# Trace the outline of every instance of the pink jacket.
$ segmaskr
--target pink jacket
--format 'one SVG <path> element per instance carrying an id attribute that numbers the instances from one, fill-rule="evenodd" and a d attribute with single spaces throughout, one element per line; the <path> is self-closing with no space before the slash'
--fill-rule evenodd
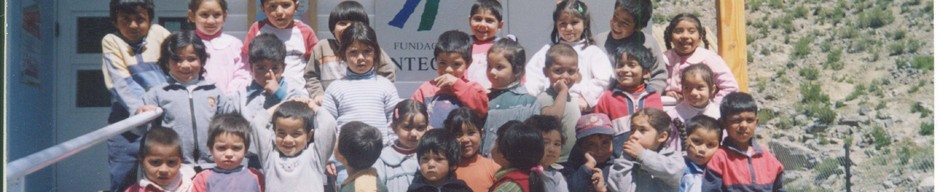
<path id="1" fill-rule="evenodd" d="M 202 39 L 206 47 L 206 51 L 209 55 L 205 65 L 206 74 L 205 75 L 206 80 L 210 80 L 225 94 L 241 89 L 245 88 L 251 83 L 252 79 L 246 58 L 241 58 L 240 50 L 243 44 L 240 40 L 230 35 L 222 33 L 219 36 Z"/>
<path id="2" fill-rule="evenodd" d="M 672 91 L 681 92 L 681 72 L 686 68 L 695 64 L 706 64 L 712 70 L 714 82 L 717 86 L 718 92 L 712 101 L 716 103 L 720 103 L 725 95 L 739 90 L 738 84 L 730 69 L 720 56 L 713 51 L 699 47 L 691 55 L 685 56 L 679 56 L 675 51 L 671 49 L 663 53 L 663 58 L 666 65 L 668 77 L 665 91 Z"/>

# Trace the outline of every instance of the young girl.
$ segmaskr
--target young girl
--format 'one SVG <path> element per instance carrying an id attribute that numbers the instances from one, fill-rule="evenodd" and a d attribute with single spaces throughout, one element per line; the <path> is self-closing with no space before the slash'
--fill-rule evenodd
<path id="1" fill-rule="evenodd" d="M 686 168 L 681 180 L 680 187 L 680 192 L 701 191 L 705 168 L 709 160 L 719 148 L 722 138 L 722 130 L 718 125 L 718 121 L 710 116 L 698 115 L 689 120 L 684 130 L 686 154 L 685 159 Z"/>
<path id="2" fill-rule="evenodd" d="M 720 117 L 719 106 L 711 100 L 718 91 L 713 81 L 712 72 L 708 66 L 704 64 L 695 64 L 683 70 L 681 77 L 682 96 L 684 99 L 676 106 L 667 112 L 674 123 L 675 127 L 672 135 L 678 135 L 685 122 L 694 116 L 699 115 L 705 115 L 716 119 Z M 667 142 L 673 147 L 677 149 L 683 146 L 681 143 L 686 141 L 673 137 Z"/>
<path id="3" fill-rule="evenodd" d="M 472 62 L 468 67 L 466 71 L 467 80 L 479 83 L 485 90 L 489 91 L 491 87 L 491 83 L 488 79 L 487 58 L 487 52 L 500 38 L 496 36 L 502 28 L 504 23 L 502 13 L 502 4 L 497 0 L 477 0 L 470 9 L 469 25 L 473 41 L 472 48 Z M 508 38 L 515 39 L 511 34 Z"/>
<path id="4" fill-rule="evenodd" d="M 539 164 L 544 152 L 542 135 L 539 131 L 518 121 L 510 121 L 499 128 L 499 136 L 493 154 L 494 160 L 503 167 L 497 174 L 497 182 L 491 187 L 489 191 L 506 191 L 541 192 L 545 191 L 545 187 L 541 175 L 544 168 Z"/>
<path id="5" fill-rule="evenodd" d="M 232 36 L 222 32 L 222 27 L 224 26 L 227 15 L 227 4 L 225 0 L 192 0 L 189 4 L 188 18 L 190 22 L 194 23 L 196 27 L 196 33 L 202 40 L 206 46 L 206 50 L 210 56 L 205 63 L 205 78 L 210 81 L 215 82 L 215 85 L 224 93 L 228 93 L 240 89 L 246 88 L 251 83 L 251 78 L 248 65 L 242 59 L 240 53 L 240 49 L 243 45 L 242 41 Z"/>
<path id="6" fill-rule="evenodd" d="M 193 181 L 193 185 L 192 192 L 217 191 L 264 191 L 264 175 L 259 171 L 242 165 L 247 150 L 250 146 L 251 129 L 248 121 L 238 114 L 231 113 L 214 116 L 210 125 L 209 138 L 207 144 L 210 148 L 216 163 L 215 167 L 204 170 L 196 175 Z"/>
<path id="7" fill-rule="evenodd" d="M 545 184 L 546 191 L 556 191 L 558 192 L 567 191 L 568 186 L 564 176 L 560 171 L 562 165 L 556 164 L 560 156 L 562 146 L 567 138 L 562 133 L 561 124 L 557 118 L 545 115 L 536 115 L 527 119 L 524 123 L 529 126 L 537 129 L 542 133 L 544 148 L 544 154 L 540 162 L 543 169 L 542 177 Z"/>
<path id="8" fill-rule="evenodd" d="M 554 27 L 551 37 L 551 43 L 542 47 L 532 58 L 528 63 L 526 69 L 526 89 L 533 95 L 537 95 L 552 85 L 542 73 L 543 68 L 548 60 L 546 54 L 552 45 L 560 43 L 567 44 L 576 49 L 579 67 L 579 72 L 582 77 L 581 81 L 571 88 L 571 100 L 577 102 L 581 111 L 588 112 L 597 102 L 601 95 L 608 86 L 613 75 L 610 60 L 601 48 L 595 46 L 591 34 L 590 15 L 586 4 L 579 0 L 566 0 L 558 3 L 553 15 Z"/>
<path id="9" fill-rule="evenodd" d="M 398 137 L 391 145 L 387 146 L 383 149 L 379 158 L 373 166 L 377 171 L 377 175 L 388 189 L 390 191 L 406 191 L 409 187 L 414 179 L 416 173 L 415 171 L 419 166 L 418 159 L 415 155 L 418 144 L 425 133 L 429 129 L 428 124 L 428 117 L 425 105 L 410 99 L 406 99 L 398 103 L 393 113 L 393 117 L 392 128 Z"/>
<path id="10" fill-rule="evenodd" d="M 682 13 L 673 18 L 664 33 L 664 39 L 667 40 L 666 46 L 668 50 L 663 55 L 666 65 L 668 77 L 665 96 L 670 96 L 680 100 L 684 99 L 681 94 L 683 89 L 680 84 L 681 82 L 681 74 L 684 69 L 694 64 L 702 63 L 711 68 L 715 83 L 717 86 L 717 93 L 712 99 L 713 102 L 720 103 L 725 95 L 738 90 L 738 84 L 727 65 L 719 55 L 713 51 L 705 49 L 709 47 L 709 43 L 705 38 L 706 33 L 700 21 L 696 16 L 686 13 Z M 703 41 L 706 48 L 699 47 L 700 41 Z"/>
<path id="11" fill-rule="evenodd" d="M 188 192 L 192 186 L 192 178 L 195 174 L 192 168 L 181 164 L 183 154 L 180 145 L 180 139 L 178 134 L 174 131 L 167 128 L 157 127 L 149 130 L 143 137 L 140 148 L 140 162 L 139 167 L 144 172 L 144 176 L 138 181 L 125 190 L 125 192 L 167 191 L 172 192 Z"/>
<path id="12" fill-rule="evenodd" d="M 485 133 L 483 145 L 481 150 L 484 155 L 488 157 L 497 137 L 496 132 L 498 127 L 511 120 L 524 120 L 535 114 L 539 114 L 541 107 L 536 101 L 536 98 L 528 93 L 522 85 L 520 81 L 524 74 L 525 56 L 525 52 L 522 46 L 515 41 L 508 39 L 500 39 L 489 49 L 487 59 L 487 76 L 489 80 L 493 85 L 491 90 L 488 94 L 489 104 L 486 122 L 483 129 Z"/>
<path id="13" fill-rule="evenodd" d="M 461 159 L 457 167 L 456 171 L 458 179 L 463 180 L 475 191 L 486 191 L 496 180 L 495 174 L 500 169 L 500 165 L 495 162 L 491 159 L 484 157 L 478 153 L 480 146 L 483 122 L 472 110 L 466 107 L 461 107 L 449 113 L 443 127 L 456 137 L 460 147 Z"/>

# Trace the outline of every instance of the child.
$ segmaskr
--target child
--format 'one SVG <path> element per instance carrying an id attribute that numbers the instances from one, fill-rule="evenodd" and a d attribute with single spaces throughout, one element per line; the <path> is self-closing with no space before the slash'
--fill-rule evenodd
<path id="1" fill-rule="evenodd" d="M 482 120 L 471 110 L 465 107 L 461 107 L 453 111 L 451 111 L 444 123 L 445 129 L 456 137 L 459 144 L 460 144 L 461 160 L 456 169 L 457 178 L 464 181 L 475 191 L 487 191 L 496 181 L 496 173 L 501 167 L 491 159 L 484 157 L 479 153 L 480 149 L 482 129 Z"/>
<path id="2" fill-rule="evenodd" d="M 597 34 L 595 39 L 597 45 L 603 47 L 605 52 L 614 60 L 618 57 L 617 52 L 617 48 L 623 45 L 630 44 L 641 45 L 651 51 L 655 56 L 650 68 L 650 76 L 646 83 L 658 92 L 662 93 L 665 88 L 667 76 L 664 62 L 660 55 L 662 52 L 657 41 L 646 27 L 650 24 L 650 20 L 652 12 L 652 4 L 650 0 L 615 0 L 614 11 L 610 21 L 610 31 Z"/>
<path id="3" fill-rule="evenodd" d="M 534 128 L 528 126 L 519 121 L 513 120 L 500 127 L 496 145 L 493 154 L 494 160 L 503 167 L 497 174 L 497 182 L 491 187 L 489 191 L 502 191 L 541 192 L 546 190 L 541 176 L 543 169 L 539 164 L 544 152 L 542 137 L 539 131 Z"/>
<path id="4" fill-rule="evenodd" d="M 381 153 L 382 143 L 382 136 L 378 129 L 360 121 L 353 121 L 342 126 L 338 139 L 338 143 L 334 154 L 336 160 L 348 169 L 349 177 L 343 181 L 340 190 L 341 192 L 364 191 L 387 191 L 384 185 L 380 181 L 376 173 L 376 169 L 371 167 L 379 157 Z"/>
<path id="5" fill-rule="evenodd" d="M 702 191 L 726 191 L 730 190 L 735 191 L 743 190 L 758 191 L 778 191 L 782 189 L 784 167 L 766 147 L 758 145 L 757 141 L 753 139 L 759 119 L 757 115 L 758 108 L 756 103 L 750 94 L 734 92 L 726 96 L 720 107 L 721 117 L 719 121 L 721 126 L 728 134 L 721 146 L 708 163 L 702 185 Z"/>
<path id="6" fill-rule="evenodd" d="M 491 92 L 487 94 L 489 99 L 489 105 L 485 124 L 483 128 L 485 135 L 482 149 L 483 153 L 489 155 L 497 136 L 496 133 L 498 127 L 511 120 L 524 120 L 535 114 L 539 114 L 541 109 L 534 96 L 528 94 L 524 86 L 520 83 L 524 74 L 525 54 L 523 47 L 513 40 L 507 39 L 499 39 L 489 51 L 487 58 L 487 77 L 493 85 Z"/>
<path id="7" fill-rule="evenodd" d="M 454 109 L 464 106 L 468 107 L 474 111 L 479 117 L 484 117 L 487 111 L 488 103 L 486 92 L 478 83 L 467 80 L 465 74 L 469 62 L 471 62 L 471 47 L 470 37 L 466 33 L 455 30 L 451 30 L 440 35 L 434 50 L 435 61 L 437 66 L 438 77 L 422 84 L 412 95 L 412 99 L 426 104 L 428 108 L 430 125 L 434 128 L 442 128 L 445 117 Z"/>
<path id="8" fill-rule="evenodd" d="M 568 138 L 575 138 L 575 128 L 581 113 L 576 100 L 571 98 L 569 89 L 577 82 L 581 79 L 576 51 L 570 46 L 566 44 L 555 44 L 546 53 L 547 60 L 541 73 L 548 78 L 552 86 L 541 92 L 537 97 L 537 101 L 541 107 L 540 114 L 549 115 L 559 119 L 562 123 L 563 134 Z M 560 164 L 568 161 L 570 153 L 575 144 L 574 140 L 569 140 L 563 145 L 559 162 Z"/>
<path id="9" fill-rule="evenodd" d="M 705 48 L 709 48 L 709 43 L 705 38 L 705 30 L 698 18 L 691 14 L 683 13 L 674 17 L 664 32 L 664 37 L 667 41 L 666 45 L 667 51 L 662 54 L 665 60 L 668 76 L 666 88 L 666 95 L 682 100 L 681 91 L 682 91 L 680 74 L 686 68 L 694 64 L 703 63 L 709 66 L 713 72 L 713 76 L 718 90 L 717 94 L 712 99 L 713 102 L 720 103 L 725 95 L 738 90 L 738 84 L 727 65 L 720 56 L 713 51 L 698 47 L 700 41 L 704 41 Z"/>
<path id="10" fill-rule="evenodd" d="M 622 135 L 630 131 L 630 116 L 643 108 L 654 108 L 662 110 L 663 107 L 660 95 L 657 91 L 646 83 L 650 76 L 650 70 L 654 62 L 653 55 L 647 48 L 637 44 L 624 44 L 617 48 L 615 53 L 616 73 L 615 85 L 612 86 L 610 90 L 605 91 L 595 108 L 595 112 L 606 114 L 612 121 L 615 132 L 615 143 L 622 143 L 630 136 Z M 620 150 L 615 150 L 616 156 L 620 156 Z M 674 150 L 679 151 L 679 147 L 676 143 Z"/>
<path id="11" fill-rule="evenodd" d="M 673 108 L 667 112 L 674 123 L 674 127 L 672 135 L 676 135 L 681 132 L 677 129 L 684 127 L 683 124 L 689 119 L 697 115 L 706 115 L 713 118 L 720 118 L 719 106 L 713 103 L 711 98 L 713 98 L 717 92 L 716 86 L 713 81 L 712 72 L 708 66 L 704 64 L 695 64 L 682 71 L 681 79 L 682 91 L 682 95 L 683 99 Z M 685 146 L 681 143 L 686 141 L 675 137 L 671 137 L 668 143 L 675 148 Z"/>
<path id="12" fill-rule="evenodd" d="M 160 52 L 160 46 L 165 38 L 171 33 L 157 24 L 151 24 L 154 18 L 154 5 L 152 0 L 110 0 L 109 16 L 117 31 L 107 34 L 102 40 L 102 69 L 105 85 L 111 94 L 111 110 L 108 120 L 109 124 L 123 120 L 143 105 L 142 99 L 146 91 L 154 86 L 166 82 L 166 77 L 160 72 L 157 62 Z M 139 138 L 144 132 L 143 128 L 121 133 L 121 137 L 108 138 L 108 162 L 111 181 L 110 191 L 119 191 L 126 188 L 136 180 L 138 162 Z"/>
<path id="13" fill-rule="evenodd" d="M 499 1 L 495 0 L 478 0 L 471 7 L 469 19 L 470 30 L 473 38 L 472 51 L 472 63 L 467 67 L 466 74 L 467 80 L 479 83 L 485 90 L 489 91 L 491 87 L 491 81 L 487 78 L 489 73 L 487 61 L 487 51 L 495 44 L 493 43 L 500 39 L 495 36 L 501 29 L 504 23 L 502 19 L 502 7 Z"/>
<path id="14" fill-rule="evenodd" d="M 258 36 L 251 40 L 249 45 L 250 49 L 249 63 L 251 67 L 254 81 L 248 87 L 239 90 L 227 96 L 222 103 L 223 112 L 228 113 L 234 112 L 241 113 L 245 119 L 255 119 L 255 115 L 273 107 L 274 105 L 291 98 L 304 98 L 308 97 L 306 92 L 300 86 L 287 81 L 282 76 L 286 69 L 284 63 L 286 52 L 284 45 L 274 34 L 266 33 Z"/>
<path id="15" fill-rule="evenodd" d="M 153 123 L 165 127 L 170 128 L 181 135 L 182 163 L 191 167 L 196 167 L 195 171 L 213 167 L 214 163 L 207 146 L 201 144 L 207 140 L 208 127 L 212 117 L 218 112 L 218 100 L 222 94 L 215 84 L 205 80 L 203 64 L 207 59 L 206 47 L 197 35 L 192 31 L 184 31 L 175 33 L 168 37 L 161 47 L 161 56 L 159 60 L 160 68 L 170 77 L 167 82 L 149 90 L 143 99 L 145 105 L 138 109 L 136 113 L 153 110 L 159 107 L 163 109 L 164 113 L 161 119 Z"/>
<path id="16" fill-rule="evenodd" d="M 393 113 L 393 117 L 392 128 L 398 137 L 392 144 L 387 146 L 382 150 L 380 158 L 373 166 L 377 171 L 378 177 L 383 181 L 385 186 L 391 191 L 407 191 L 415 177 L 415 171 L 419 166 L 420 155 L 415 156 L 416 150 L 423 136 L 428 129 L 426 106 L 409 98 L 398 103 Z"/>
<path id="17" fill-rule="evenodd" d="M 527 119 L 524 123 L 529 126 L 538 129 L 541 133 L 543 138 L 544 154 L 540 162 L 541 166 L 545 169 L 542 172 L 542 178 L 545 184 L 546 191 L 556 191 L 558 192 L 567 191 L 568 187 L 565 178 L 560 171 L 563 167 L 556 163 L 560 157 L 561 149 L 566 139 L 562 133 L 561 125 L 557 118 L 545 115 L 536 115 Z"/>
<path id="18" fill-rule="evenodd" d="M 417 155 L 420 160 L 420 174 L 416 175 L 413 182 L 408 188 L 407 192 L 432 192 L 443 191 L 466 192 L 472 191 L 463 180 L 457 179 L 454 173 L 460 158 L 460 149 L 454 137 L 444 129 L 434 129 L 427 132 L 418 144 L 417 151 Z"/>
<path id="19" fill-rule="evenodd" d="M 251 130 L 249 122 L 240 115 L 236 114 L 223 114 L 218 115 L 213 118 L 209 128 L 209 135 L 208 144 L 215 162 L 216 166 L 210 169 L 204 170 L 195 176 L 193 180 L 193 192 L 214 191 L 264 191 L 265 187 L 263 174 L 257 170 L 242 165 L 247 150 L 250 146 L 250 138 Z"/>
<path id="20" fill-rule="evenodd" d="M 526 87 L 530 94 L 537 95 L 555 83 L 549 80 L 541 72 L 546 65 L 553 59 L 548 51 L 554 44 L 565 44 L 575 48 L 578 68 L 583 80 L 570 87 L 572 93 L 571 98 L 577 105 L 582 112 L 591 112 L 601 95 L 608 86 L 613 75 L 610 60 L 603 50 L 595 45 L 591 34 L 590 15 L 586 4 L 579 0 L 566 0 L 558 3 L 553 15 L 554 26 L 551 37 L 551 44 L 544 46 L 537 52 L 533 56 L 527 65 L 526 71 Z"/>
<path id="21" fill-rule="evenodd" d="M 718 149 L 722 139 L 722 131 L 717 120 L 709 116 L 703 115 L 697 115 L 689 120 L 685 127 L 684 133 L 685 137 L 686 149 L 685 163 L 686 167 L 682 177 L 679 189 L 680 192 L 697 192 L 702 190 L 702 182 L 704 175 L 704 170 L 709 160 L 715 153 Z"/>
<path id="22" fill-rule="evenodd" d="M 577 149 L 572 152 L 571 159 L 567 161 L 562 171 L 565 176 L 569 191 L 610 191 L 607 185 L 607 178 L 614 160 L 617 156 L 613 156 L 614 149 L 615 144 L 613 142 L 614 131 L 609 119 L 606 115 L 598 113 L 592 113 L 580 117 L 577 123 Z"/>
<path id="23" fill-rule="evenodd" d="M 368 26 L 369 22 L 368 14 L 360 3 L 356 1 L 342 1 L 333 9 L 329 16 L 329 28 L 335 38 L 324 41 L 319 41 L 313 48 L 311 58 L 307 64 L 304 75 L 306 82 L 305 87 L 311 97 L 315 99 L 318 103 L 321 102 L 324 92 L 331 82 L 341 79 L 347 74 L 346 63 L 342 62 L 338 52 L 342 37 L 343 31 L 356 22 L 361 22 Z M 377 60 L 376 71 L 377 75 L 384 77 L 394 83 L 396 69 L 394 63 L 384 50 L 379 50 L 380 60 Z"/>
<path id="24" fill-rule="evenodd" d="M 230 35 L 223 33 L 222 29 L 227 17 L 227 4 L 226 0 L 191 0 L 189 4 L 188 18 L 190 22 L 194 23 L 196 27 L 196 33 L 202 40 L 206 47 L 206 51 L 211 56 L 204 62 L 206 71 L 205 78 L 210 81 L 214 82 L 217 87 L 222 93 L 227 94 L 247 87 L 251 81 L 250 69 L 244 62 L 239 50 L 243 45 L 242 41 Z"/>
<path id="25" fill-rule="evenodd" d="M 333 145 L 336 128 L 333 119 L 327 115 L 317 115 L 311 107 L 315 105 L 311 99 L 298 100 L 287 101 L 273 108 L 273 113 L 261 113 L 252 122 L 252 128 L 260 158 L 265 177 L 265 191 L 294 191 L 323 190 L 323 184 L 325 161 L 330 156 Z M 316 126 L 317 132 L 313 132 Z"/>
<path id="26" fill-rule="evenodd" d="M 612 191 L 677 191 L 685 166 L 682 158 L 681 151 L 674 150 L 665 143 L 670 136 L 670 120 L 667 114 L 661 110 L 652 108 L 644 108 L 631 116 L 631 129 L 628 140 L 617 148 L 621 147 L 624 155 L 615 159 L 607 180 Z"/>
<path id="27" fill-rule="evenodd" d="M 313 48 L 317 43 L 318 40 L 313 29 L 299 20 L 293 20 L 294 16 L 299 6 L 299 0 L 261 0 L 261 9 L 266 18 L 251 25 L 245 38 L 245 42 L 250 42 L 255 38 L 263 33 L 273 33 L 283 44 L 288 54 L 282 61 L 287 66 L 284 68 L 284 78 L 293 86 L 305 86 L 303 74 L 307 63 L 311 56 Z M 249 54 L 250 50 L 250 46 L 243 46 L 241 50 L 243 57 Z"/>
<path id="28" fill-rule="evenodd" d="M 181 164 L 183 154 L 181 148 L 179 135 L 171 129 L 159 127 L 150 129 L 143 137 L 140 148 L 140 169 L 145 173 L 143 177 L 124 191 L 129 192 L 162 191 L 188 192 L 192 186 L 192 178 L 195 174 L 192 168 Z"/>

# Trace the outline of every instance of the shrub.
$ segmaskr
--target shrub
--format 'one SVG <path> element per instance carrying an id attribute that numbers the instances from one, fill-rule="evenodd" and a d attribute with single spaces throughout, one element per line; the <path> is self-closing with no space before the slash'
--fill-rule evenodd
<path id="1" fill-rule="evenodd" d="M 843 162 L 836 158 L 828 158 L 823 160 L 815 166 L 815 170 L 817 173 L 816 180 L 820 180 L 825 179 L 834 174 L 843 174 L 843 168 L 842 170 Z"/>
<path id="2" fill-rule="evenodd" d="M 913 39 L 908 39 L 907 46 L 907 53 L 914 53 L 918 51 L 923 45 L 923 43 Z"/>
<path id="3" fill-rule="evenodd" d="M 871 135 L 874 139 L 875 145 L 876 150 L 881 150 L 882 148 L 891 144 L 891 140 L 890 135 L 886 132 L 884 128 L 878 125 L 874 125 L 872 129 Z"/>
<path id="4" fill-rule="evenodd" d="M 803 36 L 805 37 L 800 38 L 793 47 L 792 53 L 792 57 L 797 58 L 803 58 L 808 55 L 812 50 L 811 46 L 810 48 L 810 43 L 813 41 L 812 37 L 808 36 Z"/>
<path id="5" fill-rule="evenodd" d="M 904 41 L 895 41 L 888 45 L 889 55 L 890 56 L 899 55 L 905 52 L 906 48 L 907 48 Z"/>
<path id="6" fill-rule="evenodd" d="M 934 125 L 931 121 L 930 123 L 926 122 L 922 122 L 920 125 L 920 128 L 918 133 L 923 136 L 932 135 L 934 131 Z"/>
<path id="7" fill-rule="evenodd" d="M 865 86 L 861 84 L 857 84 L 855 87 L 855 88 L 851 94 L 844 99 L 847 101 L 851 101 L 857 98 L 863 94 L 865 93 Z"/>
<path id="8" fill-rule="evenodd" d="M 841 62 L 842 53 L 843 49 L 839 48 L 838 48 L 831 51 L 827 54 L 827 59 L 825 64 L 824 65 L 825 68 L 827 68 L 835 70 L 840 70 L 844 68 L 844 63 Z"/>
<path id="9" fill-rule="evenodd" d="M 857 25 L 861 28 L 879 28 L 886 25 L 893 23 L 895 18 L 892 11 L 886 7 L 882 9 L 880 8 L 866 9 L 866 11 L 862 11 L 860 15 L 858 15 L 857 20 Z"/>
<path id="10" fill-rule="evenodd" d="M 900 40 L 905 38 L 906 36 L 906 32 L 903 30 L 899 29 L 892 33 L 891 36 L 893 40 Z"/>
<path id="11" fill-rule="evenodd" d="M 912 63 L 914 68 L 924 71 L 932 70 L 933 68 L 933 61 L 934 59 L 932 55 L 921 55 L 919 56 L 915 56 Z"/>
<path id="12" fill-rule="evenodd" d="M 910 88 L 907 93 L 911 94 L 918 91 L 920 88 L 926 85 L 926 80 L 923 80 L 923 79 L 919 81 L 918 84 L 915 85 Z"/>
<path id="13" fill-rule="evenodd" d="M 775 112 L 772 111 L 768 109 L 759 109 L 757 115 L 760 121 L 765 122 L 769 121 L 775 117 L 776 116 Z"/>
<path id="14" fill-rule="evenodd" d="M 884 100 L 882 100 L 877 104 L 876 109 L 877 110 L 885 109 L 887 104 L 886 105 L 886 101 Z"/>
<path id="15" fill-rule="evenodd" d="M 923 118 L 930 116 L 932 114 L 932 110 L 922 105 L 923 104 L 919 102 L 912 104 L 910 112 L 913 113 L 919 113 L 921 114 L 920 117 Z"/>
<path id="16" fill-rule="evenodd" d="M 827 105 L 829 101 L 829 96 L 821 91 L 822 90 L 820 85 L 816 83 L 803 84 L 800 88 L 800 92 L 803 97 L 801 102 L 810 103 L 816 102 L 819 103 L 827 103 Z"/>
<path id="17" fill-rule="evenodd" d="M 819 73 L 819 72 L 816 68 L 811 66 L 806 66 L 808 67 L 804 67 L 799 70 L 799 75 L 807 80 L 811 80 L 810 81 L 818 79 Z"/>

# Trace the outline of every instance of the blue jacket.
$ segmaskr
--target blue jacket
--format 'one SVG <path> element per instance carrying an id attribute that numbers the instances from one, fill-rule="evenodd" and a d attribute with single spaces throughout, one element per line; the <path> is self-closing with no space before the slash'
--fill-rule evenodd
<path id="1" fill-rule="evenodd" d="M 207 148 L 208 133 L 208 129 L 211 119 L 219 110 L 219 100 L 222 94 L 220 90 L 215 86 L 213 82 L 207 81 L 200 78 L 191 91 L 184 85 L 172 78 L 169 78 L 168 82 L 158 85 L 148 91 L 143 99 L 144 105 L 153 105 L 161 108 L 165 111 L 159 121 L 154 123 L 166 128 L 170 128 L 177 132 L 180 137 L 183 156 L 183 164 L 197 166 L 206 169 L 214 167 L 214 162 L 208 147 Z"/>

